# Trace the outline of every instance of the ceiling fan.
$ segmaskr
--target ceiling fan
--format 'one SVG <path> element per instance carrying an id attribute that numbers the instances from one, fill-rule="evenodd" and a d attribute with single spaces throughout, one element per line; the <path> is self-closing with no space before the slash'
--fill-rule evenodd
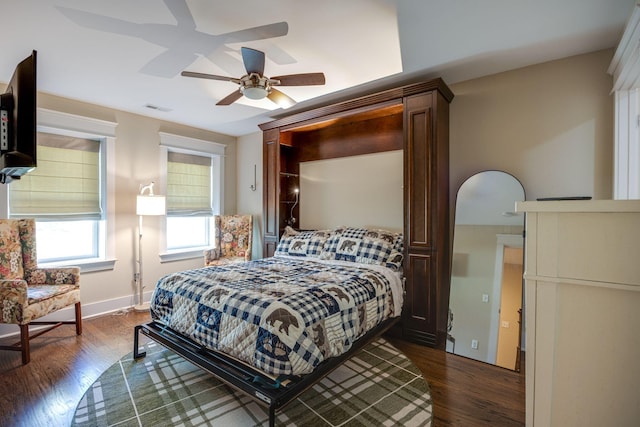
<path id="1" fill-rule="evenodd" d="M 239 85 L 239 89 L 233 92 L 215 104 L 218 105 L 229 105 L 244 96 L 250 99 L 262 99 L 266 97 L 284 109 L 295 105 L 296 101 L 273 86 L 292 86 L 325 85 L 325 77 L 323 73 L 311 73 L 284 75 L 269 78 L 264 76 L 265 56 L 264 52 L 242 46 L 241 50 L 243 61 L 247 74 L 239 78 L 228 77 L 196 72 L 182 71 L 181 76 L 200 78 L 233 82 Z"/>

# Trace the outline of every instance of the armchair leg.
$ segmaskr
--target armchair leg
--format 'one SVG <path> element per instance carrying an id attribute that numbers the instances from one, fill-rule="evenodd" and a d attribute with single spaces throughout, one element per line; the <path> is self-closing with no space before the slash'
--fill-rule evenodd
<path id="1" fill-rule="evenodd" d="M 24 325 L 20 325 L 21 347 L 22 361 L 23 365 L 29 364 L 30 360 L 29 327 L 28 323 Z"/>
<path id="2" fill-rule="evenodd" d="M 64 324 L 75 324 L 76 328 L 76 335 L 82 335 L 82 324 L 81 303 L 79 302 L 75 304 L 75 321 L 33 321 L 29 324 L 19 324 L 20 332 L 20 341 L 12 345 L 0 345 L 0 350 L 7 350 L 20 351 L 22 355 L 22 362 L 24 366 L 30 362 L 30 339 L 35 338 L 43 334 Z M 32 335 L 30 335 L 29 325 L 51 325 L 50 327 L 36 332 Z"/>
<path id="3" fill-rule="evenodd" d="M 81 308 L 81 304 L 82 303 L 78 302 L 75 305 L 75 316 L 76 334 L 81 336 L 82 332 L 82 319 Z"/>

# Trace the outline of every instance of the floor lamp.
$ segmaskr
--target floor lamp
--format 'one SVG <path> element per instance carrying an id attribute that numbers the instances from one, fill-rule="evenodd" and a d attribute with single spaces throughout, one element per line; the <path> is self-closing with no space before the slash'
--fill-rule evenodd
<path id="1" fill-rule="evenodd" d="M 138 304 L 133 307 L 137 311 L 149 311 L 149 303 L 144 303 L 143 292 L 144 287 L 143 276 L 142 239 L 143 234 L 142 230 L 143 216 L 158 216 L 165 215 L 166 211 L 165 196 L 154 195 L 153 190 L 154 181 L 151 183 L 145 186 L 141 186 L 139 195 L 137 196 L 136 207 L 136 213 L 139 217 L 138 236 L 138 247 L 137 272 L 136 276 L 138 288 Z"/>

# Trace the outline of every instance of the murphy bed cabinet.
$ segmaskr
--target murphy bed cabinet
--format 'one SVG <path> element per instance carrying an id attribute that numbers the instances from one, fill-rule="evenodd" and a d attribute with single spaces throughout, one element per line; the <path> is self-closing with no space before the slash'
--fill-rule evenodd
<path id="1" fill-rule="evenodd" d="M 299 185 L 299 166 L 301 162 L 342 157 L 394 150 L 404 150 L 404 225 L 405 247 L 404 274 L 406 280 L 401 332 L 406 339 L 430 346 L 445 349 L 450 277 L 449 187 L 449 105 L 454 95 L 440 78 L 429 81 L 394 88 L 310 110 L 294 113 L 260 125 L 263 135 L 263 256 L 268 257 L 273 255 L 295 199 L 294 189 Z M 294 217 L 299 218 L 298 206 L 294 206 Z M 303 229 L 305 224 L 295 224 Z"/>

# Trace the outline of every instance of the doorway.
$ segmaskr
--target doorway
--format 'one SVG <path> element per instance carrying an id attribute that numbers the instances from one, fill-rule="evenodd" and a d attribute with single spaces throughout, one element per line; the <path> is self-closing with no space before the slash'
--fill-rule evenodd
<path id="1" fill-rule="evenodd" d="M 523 247 L 507 247 L 504 250 L 502 274 L 498 334 L 496 356 L 496 365 L 517 371 L 518 355 L 520 351 L 522 302 L 523 252 Z"/>

